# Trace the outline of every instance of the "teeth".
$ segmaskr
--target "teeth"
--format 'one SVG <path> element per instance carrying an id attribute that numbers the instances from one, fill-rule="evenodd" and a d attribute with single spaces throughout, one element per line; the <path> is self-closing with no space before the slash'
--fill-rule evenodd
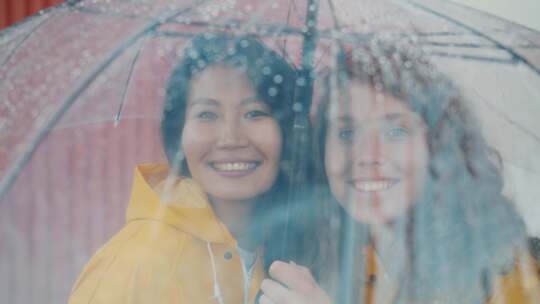
<path id="1" fill-rule="evenodd" d="M 393 182 L 389 181 L 361 181 L 363 182 L 358 182 L 354 183 L 354 187 L 358 190 L 365 192 L 371 192 L 385 190 L 393 186 L 394 184 Z"/>
<path id="2" fill-rule="evenodd" d="M 216 169 L 222 171 L 242 171 L 249 170 L 255 167 L 256 164 L 253 162 L 233 162 L 229 163 L 214 163 L 213 166 Z"/>

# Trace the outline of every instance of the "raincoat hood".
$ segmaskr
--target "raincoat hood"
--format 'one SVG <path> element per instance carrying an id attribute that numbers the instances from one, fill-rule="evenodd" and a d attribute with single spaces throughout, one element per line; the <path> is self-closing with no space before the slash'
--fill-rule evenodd
<path id="1" fill-rule="evenodd" d="M 195 181 L 189 178 L 170 175 L 168 166 L 164 164 L 146 164 L 137 166 L 135 170 L 131 199 L 127 212 L 127 222 L 139 220 L 152 220 L 159 221 L 174 227 L 202 240 L 214 243 L 225 243 L 235 247 L 236 241 L 225 226 L 221 223 L 213 211 L 206 194 Z"/>

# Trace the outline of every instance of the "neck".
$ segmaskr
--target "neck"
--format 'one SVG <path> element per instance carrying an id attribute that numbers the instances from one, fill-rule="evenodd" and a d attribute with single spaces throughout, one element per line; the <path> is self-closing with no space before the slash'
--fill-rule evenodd
<path id="1" fill-rule="evenodd" d="M 253 215 L 256 203 L 254 199 L 248 200 L 235 201 L 229 200 L 224 200 L 216 198 L 210 198 L 210 202 L 216 215 L 228 229 L 237 241 L 239 246 L 247 250 L 254 251 L 256 246 L 256 245 L 252 237 L 254 226 Z"/>
<path id="2" fill-rule="evenodd" d="M 371 233 L 372 243 L 380 259 L 385 266 L 385 270 L 389 273 L 394 273 L 402 271 L 407 262 L 407 250 L 411 250 L 406 246 L 406 233 L 405 226 L 395 222 L 393 225 L 381 225 L 376 227 L 372 227 Z"/>

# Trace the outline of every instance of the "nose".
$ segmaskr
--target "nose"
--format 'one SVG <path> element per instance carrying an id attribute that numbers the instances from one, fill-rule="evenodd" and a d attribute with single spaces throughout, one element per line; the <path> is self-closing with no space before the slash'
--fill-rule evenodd
<path id="1" fill-rule="evenodd" d="M 245 125 L 244 127 L 240 121 L 229 119 L 230 120 L 225 120 L 219 131 L 219 135 L 217 143 L 217 147 L 223 149 L 234 149 L 243 147 L 247 146 L 248 142 L 246 135 Z"/>
<path id="2" fill-rule="evenodd" d="M 359 139 L 351 152 L 354 165 L 362 167 L 375 167 L 380 166 L 383 162 L 383 147 L 380 136 L 373 134 L 367 136 L 363 136 L 363 138 Z"/>

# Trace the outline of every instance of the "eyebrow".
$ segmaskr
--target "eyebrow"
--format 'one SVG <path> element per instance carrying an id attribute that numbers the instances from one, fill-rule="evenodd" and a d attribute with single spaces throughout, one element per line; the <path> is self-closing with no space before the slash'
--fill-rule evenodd
<path id="1" fill-rule="evenodd" d="M 378 120 L 388 122 L 395 122 L 404 119 L 410 119 L 413 121 L 418 121 L 418 118 L 412 115 L 410 115 L 403 113 L 389 113 L 382 115 L 382 117 L 376 119 Z M 354 118 L 350 115 L 349 114 L 345 114 L 330 120 L 336 121 L 340 123 L 349 123 L 354 122 Z"/>
<path id="2" fill-rule="evenodd" d="M 189 102 L 189 105 L 197 105 L 197 104 L 201 105 L 220 106 L 220 104 L 217 100 L 210 98 L 206 98 L 200 97 L 202 98 L 197 98 Z"/>
<path id="3" fill-rule="evenodd" d="M 331 121 L 335 121 L 339 122 L 348 123 L 354 121 L 354 119 L 349 115 L 342 115 L 334 118 L 330 117 L 329 120 Z"/>
<path id="4" fill-rule="evenodd" d="M 409 113 L 390 113 L 383 116 L 382 120 L 389 122 L 394 122 L 405 119 L 405 120 L 409 120 L 410 122 L 422 125 L 424 124 L 424 122 L 422 118 L 417 116 L 418 115 L 413 115 Z"/>
<path id="5" fill-rule="evenodd" d="M 389 113 L 382 116 L 381 120 L 383 120 L 391 122 L 397 121 L 407 117 L 411 115 L 406 115 L 402 113 Z"/>
<path id="6" fill-rule="evenodd" d="M 262 101 L 256 96 L 252 96 L 245 98 L 240 102 L 240 106 L 244 106 L 248 104 L 255 103 L 259 103 L 266 104 L 266 103 Z"/>
<path id="7" fill-rule="evenodd" d="M 200 104 L 202 105 L 219 106 L 221 105 L 219 101 L 215 100 L 216 99 L 200 97 L 190 101 L 190 105 Z M 251 96 L 244 99 L 240 102 L 240 106 L 244 106 L 248 104 L 254 103 L 258 103 L 267 104 L 255 96 Z"/>

